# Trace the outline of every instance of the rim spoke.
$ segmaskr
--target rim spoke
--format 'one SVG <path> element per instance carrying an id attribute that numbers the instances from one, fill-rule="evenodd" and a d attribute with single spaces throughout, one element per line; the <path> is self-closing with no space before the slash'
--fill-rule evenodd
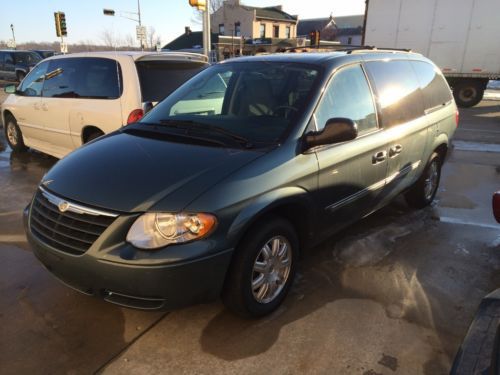
<path id="1" fill-rule="evenodd" d="M 277 255 L 279 259 L 283 259 L 283 258 L 287 253 L 288 247 L 286 242 L 283 242 Z"/>
<path id="2" fill-rule="evenodd" d="M 269 288 L 269 283 L 264 283 L 261 287 L 256 296 L 259 301 L 261 301 L 264 299 L 268 292 Z"/>
<path id="3" fill-rule="evenodd" d="M 262 248 L 261 252 L 263 255 L 265 260 L 268 261 L 271 256 L 271 250 L 268 243 Z"/>
<path id="4" fill-rule="evenodd" d="M 254 266 L 253 270 L 256 272 L 261 273 L 261 274 L 266 272 L 267 265 L 268 265 L 267 261 L 262 262 L 258 261 L 256 261 L 254 265 Z"/>
<path id="5" fill-rule="evenodd" d="M 272 240 L 272 254 L 275 258 L 277 256 L 280 246 L 281 242 L 278 237 Z"/>
<path id="6" fill-rule="evenodd" d="M 265 280 L 265 277 L 262 273 L 261 275 L 252 281 L 252 287 L 254 290 L 259 288 L 264 284 Z"/>

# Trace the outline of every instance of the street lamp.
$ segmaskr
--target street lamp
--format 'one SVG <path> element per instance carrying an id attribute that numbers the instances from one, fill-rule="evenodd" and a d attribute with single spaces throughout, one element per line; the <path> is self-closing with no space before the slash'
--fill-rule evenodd
<path id="1" fill-rule="evenodd" d="M 139 27 L 142 31 L 141 15 L 140 6 L 140 0 L 137 0 L 137 4 L 138 10 L 137 12 L 123 12 L 125 11 L 120 12 L 119 16 L 133 21 L 138 22 Z M 113 9 L 105 8 L 103 10 L 103 14 L 109 16 L 115 16 L 115 12 Z M 137 15 L 138 18 L 132 18 L 128 16 L 121 14 L 123 13 Z M 143 41 L 144 40 L 142 36 L 141 36 L 140 40 L 141 50 L 144 50 Z"/>
<path id="2" fill-rule="evenodd" d="M 15 50 L 16 48 L 16 43 L 15 39 L 14 26 L 13 24 L 10 24 L 10 27 L 12 32 L 13 40 L 13 44 Z"/>

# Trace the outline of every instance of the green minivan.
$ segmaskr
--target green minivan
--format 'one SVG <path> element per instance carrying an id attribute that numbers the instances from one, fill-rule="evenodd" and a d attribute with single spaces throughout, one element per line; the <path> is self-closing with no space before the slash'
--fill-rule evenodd
<path id="1" fill-rule="evenodd" d="M 216 64 L 199 73 L 161 102 L 141 120 L 87 144 L 62 159 L 45 175 L 25 212 L 26 233 L 36 256 L 60 280 L 74 289 L 119 305 L 143 309 L 171 309 L 221 298 L 228 307 L 239 314 L 256 317 L 270 313 L 282 303 L 293 282 L 300 254 L 340 229 L 380 208 L 402 192 L 411 206 L 421 208 L 432 203 L 438 187 L 441 169 L 458 123 L 458 113 L 449 88 L 439 69 L 429 60 L 418 54 L 399 51 L 358 49 L 326 53 L 291 53 L 239 58 Z"/>

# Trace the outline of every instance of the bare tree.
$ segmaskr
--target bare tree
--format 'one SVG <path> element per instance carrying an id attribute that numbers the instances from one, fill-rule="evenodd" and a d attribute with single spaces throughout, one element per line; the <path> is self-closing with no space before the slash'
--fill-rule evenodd
<path id="1" fill-rule="evenodd" d="M 211 14 L 215 13 L 218 9 L 222 7 L 225 0 L 207 0 L 209 12 Z M 192 22 L 196 24 L 201 25 L 203 21 L 202 18 L 202 11 L 200 11 L 196 9 L 193 10 L 193 15 L 191 19 Z"/>
<path id="2" fill-rule="evenodd" d="M 114 48 L 117 46 L 117 40 L 113 31 L 108 29 L 104 29 L 102 32 L 100 37 L 103 42 L 105 46 L 109 47 Z"/>
<path id="3" fill-rule="evenodd" d="M 137 43 L 132 34 L 127 34 L 125 37 L 125 46 L 128 47 L 136 47 L 136 45 Z"/>
<path id="4" fill-rule="evenodd" d="M 150 26 L 147 35 L 147 39 L 146 43 L 147 47 L 151 49 L 152 51 L 154 48 L 154 44 L 156 36 L 156 31 L 154 27 L 152 26 Z"/>

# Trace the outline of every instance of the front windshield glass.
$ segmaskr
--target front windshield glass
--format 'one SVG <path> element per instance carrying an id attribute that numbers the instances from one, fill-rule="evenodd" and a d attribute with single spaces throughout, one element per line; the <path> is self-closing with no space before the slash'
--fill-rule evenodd
<path id="1" fill-rule="evenodd" d="M 178 130 L 185 128 L 195 132 L 203 132 L 204 137 L 223 137 L 231 134 L 233 138 L 243 140 L 255 147 L 276 144 L 303 110 L 319 74 L 318 69 L 304 64 L 277 62 L 234 62 L 215 65 L 202 72 L 182 86 L 159 104 L 142 119 L 140 123 L 159 125 Z"/>

